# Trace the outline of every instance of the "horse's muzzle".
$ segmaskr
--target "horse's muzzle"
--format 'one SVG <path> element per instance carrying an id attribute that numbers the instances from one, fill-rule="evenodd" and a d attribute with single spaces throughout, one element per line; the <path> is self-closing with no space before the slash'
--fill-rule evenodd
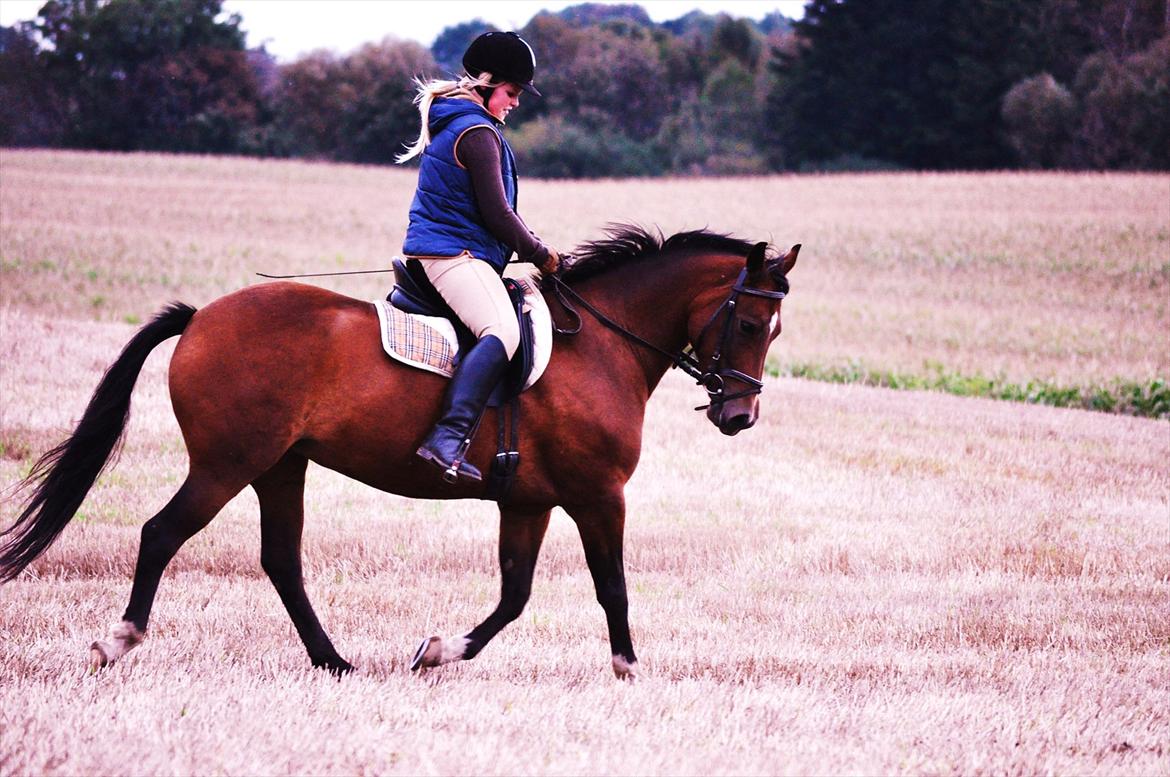
<path id="1" fill-rule="evenodd" d="M 740 414 L 734 416 L 727 421 L 719 424 L 719 428 L 722 433 L 729 436 L 733 436 L 744 430 L 749 428 L 754 425 L 754 421 L 749 414 Z"/>
<path id="2" fill-rule="evenodd" d="M 735 408 L 729 403 L 723 406 L 715 405 L 708 408 L 707 415 L 709 420 L 725 435 L 732 436 L 752 427 L 756 420 L 756 415 L 754 403 L 746 409 Z"/>

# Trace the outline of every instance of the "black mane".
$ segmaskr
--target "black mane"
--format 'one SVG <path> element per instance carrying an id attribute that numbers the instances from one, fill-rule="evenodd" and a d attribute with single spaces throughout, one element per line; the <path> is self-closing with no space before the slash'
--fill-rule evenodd
<path id="1" fill-rule="evenodd" d="M 664 239 L 660 231 L 654 234 L 639 226 L 626 224 L 610 224 L 605 229 L 607 237 L 582 244 L 574 250 L 575 259 L 564 272 L 563 277 L 566 281 L 580 280 L 603 273 L 615 267 L 652 256 L 668 250 L 687 249 L 717 251 L 746 257 L 754 243 L 727 235 L 701 230 L 681 232 Z"/>

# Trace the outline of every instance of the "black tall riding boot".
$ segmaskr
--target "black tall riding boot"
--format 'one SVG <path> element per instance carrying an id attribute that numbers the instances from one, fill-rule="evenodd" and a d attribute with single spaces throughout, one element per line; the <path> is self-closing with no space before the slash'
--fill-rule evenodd
<path id="1" fill-rule="evenodd" d="M 497 337 L 491 334 L 478 341 L 464 357 L 455 372 L 447 389 L 440 420 L 418 449 L 416 454 L 444 470 L 444 480 L 452 484 L 461 476 L 476 480 L 482 480 L 482 474 L 474 467 L 459 458 L 465 451 L 471 434 L 481 415 L 491 392 L 504 374 L 509 362 L 505 347 Z"/>

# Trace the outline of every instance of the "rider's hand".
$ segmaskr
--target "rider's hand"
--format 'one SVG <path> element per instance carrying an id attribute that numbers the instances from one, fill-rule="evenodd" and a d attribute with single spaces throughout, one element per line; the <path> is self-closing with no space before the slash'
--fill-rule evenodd
<path id="1" fill-rule="evenodd" d="M 548 276 L 556 273 L 561 267 L 561 256 L 554 248 L 547 247 L 548 255 L 546 259 L 539 267 L 543 275 Z"/>

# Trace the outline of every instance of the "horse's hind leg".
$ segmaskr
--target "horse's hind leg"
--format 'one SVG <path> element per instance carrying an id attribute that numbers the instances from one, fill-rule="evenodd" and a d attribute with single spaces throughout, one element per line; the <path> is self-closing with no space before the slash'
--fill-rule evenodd
<path id="1" fill-rule="evenodd" d="M 548 526 L 550 510 L 527 512 L 500 506 L 501 521 L 499 544 L 499 559 L 501 570 L 501 598 L 495 610 L 481 623 L 465 635 L 451 638 L 429 637 L 419 646 L 411 665 L 412 671 L 424 667 L 431 667 L 457 660 L 473 658 L 505 626 L 520 616 L 529 598 L 536 560 Z"/>
<path id="2" fill-rule="evenodd" d="M 129 604 L 121 622 L 113 628 L 108 639 L 91 644 L 91 666 L 98 668 L 113 663 L 142 641 L 145 635 L 152 606 L 162 574 L 170 561 L 188 539 L 205 527 L 242 486 L 231 486 L 206 473 L 193 470 L 167 505 L 143 526 L 139 551 Z"/>
<path id="3" fill-rule="evenodd" d="M 251 484 L 258 495 L 261 513 L 261 564 L 276 589 L 304 644 L 313 665 L 326 668 L 339 675 L 354 668 L 340 657 L 320 624 L 305 591 L 302 572 L 301 545 L 303 522 L 303 496 L 307 459 L 290 451 L 271 469 Z"/>

